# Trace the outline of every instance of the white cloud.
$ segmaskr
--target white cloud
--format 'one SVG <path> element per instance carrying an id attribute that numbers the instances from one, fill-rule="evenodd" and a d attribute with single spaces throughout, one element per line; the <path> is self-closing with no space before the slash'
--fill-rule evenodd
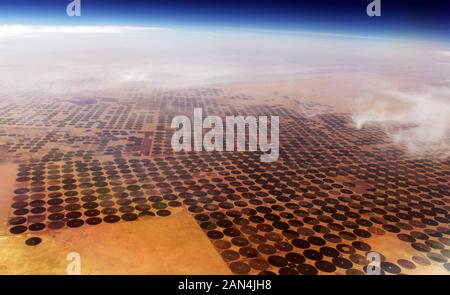
<path id="1" fill-rule="evenodd" d="M 450 88 L 442 87 L 437 88 L 429 88 L 421 92 L 410 93 L 397 90 L 362 96 L 357 99 L 353 119 L 358 129 L 365 125 L 375 123 L 384 127 L 387 134 L 391 137 L 394 142 L 405 145 L 411 152 L 426 156 L 450 156 L 450 152 L 448 144 L 450 137 Z"/>

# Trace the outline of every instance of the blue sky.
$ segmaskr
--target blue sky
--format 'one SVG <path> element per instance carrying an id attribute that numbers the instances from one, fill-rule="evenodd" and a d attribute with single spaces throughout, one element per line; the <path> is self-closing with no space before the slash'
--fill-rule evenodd
<path id="1" fill-rule="evenodd" d="M 280 0 L 276 1 L 232 0 L 223 1 L 203 0 L 170 0 L 156 1 L 128 0 L 124 1 L 110 0 L 82 0 L 82 17 L 69 17 L 64 13 L 68 0 L 0 0 L 0 24 L 57 24 L 64 25 L 83 24 L 134 25 L 190 27 L 244 28 L 326 32 L 331 33 L 367 35 L 372 36 L 441 39 L 450 40 L 450 0 L 411 0 L 405 1 L 381 0 L 382 13 L 381 17 L 368 17 L 365 9 L 370 0 L 328 0 L 292 1 Z"/>

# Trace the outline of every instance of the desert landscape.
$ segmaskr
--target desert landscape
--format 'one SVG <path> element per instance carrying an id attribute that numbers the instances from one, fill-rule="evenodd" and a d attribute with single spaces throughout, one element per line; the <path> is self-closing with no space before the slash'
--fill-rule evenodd
<path id="1" fill-rule="evenodd" d="M 75 252 L 81 254 L 81 274 L 364 274 L 369 252 L 381 253 L 381 271 L 386 274 L 444 274 L 449 272 L 448 182 L 449 178 L 449 159 L 445 156 L 448 140 L 441 153 L 430 158 L 423 158 L 393 141 L 381 126 L 375 124 L 356 128 L 349 105 L 342 100 L 327 99 L 327 88 L 321 93 L 309 92 L 300 99 L 292 96 L 303 88 L 312 89 L 312 81 L 289 81 L 240 83 L 176 90 L 155 89 L 146 93 L 126 92 L 114 96 L 65 99 L 37 97 L 32 94 L 18 102 L 2 102 L 0 123 L 1 173 L 1 208 L 0 272 L 7 274 L 65 274 L 68 253 Z M 173 152 L 170 145 L 172 116 L 183 114 L 191 117 L 193 107 L 201 107 L 206 115 L 276 115 L 280 117 L 280 157 L 276 163 L 261 163 L 256 152 Z M 336 83 L 338 89 L 346 88 L 345 83 Z"/>

